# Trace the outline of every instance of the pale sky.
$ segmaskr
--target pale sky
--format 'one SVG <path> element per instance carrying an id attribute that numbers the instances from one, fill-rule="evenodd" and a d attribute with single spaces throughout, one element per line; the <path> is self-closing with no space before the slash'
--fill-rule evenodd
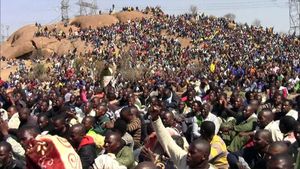
<path id="1" fill-rule="evenodd" d="M 180 14 L 189 12 L 190 6 L 194 5 L 198 7 L 198 12 L 203 12 L 208 15 L 222 16 L 228 13 L 232 13 L 236 15 L 236 21 L 244 23 L 246 22 L 250 24 L 256 19 L 260 20 L 263 26 L 274 27 L 275 31 L 282 32 L 288 32 L 289 28 L 289 13 L 288 0 L 163 0 L 107 0 L 97 0 L 98 8 L 103 12 L 108 12 L 112 5 L 115 4 L 116 11 L 125 6 L 137 6 L 142 9 L 148 5 L 151 6 L 160 6 L 166 13 L 173 14 Z M 25 25 L 37 22 L 44 24 L 48 24 L 56 22 L 61 19 L 60 8 L 60 0 L 0 0 L 1 4 L 1 24 L 5 25 L 9 25 L 9 34 L 15 31 Z M 78 0 L 69 0 L 70 7 L 69 16 L 72 17 L 80 12 L 77 4 Z M 90 2 L 93 0 L 85 0 Z"/>

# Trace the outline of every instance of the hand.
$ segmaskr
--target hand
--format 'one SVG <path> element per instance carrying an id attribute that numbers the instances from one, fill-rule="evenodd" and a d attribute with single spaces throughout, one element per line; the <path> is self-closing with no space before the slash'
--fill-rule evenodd
<path id="1" fill-rule="evenodd" d="M 114 121 L 110 121 L 105 123 L 105 128 L 110 129 L 114 128 Z"/>
<path id="2" fill-rule="evenodd" d="M 151 108 L 150 106 L 149 113 L 152 118 L 152 121 L 156 121 L 158 118 L 160 114 L 161 110 L 162 109 L 158 106 L 152 106 Z"/>
<path id="3" fill-rule="evenodd" d="M 250 134 L 246 132 L 241 132 L 240 131 L 239 136 L 248 136 Z"/>
<path id="4" fill-rule="evenodd" d="M 154 153 L 148 148 L 143 147 L 141 151 L 141 155 L 147 160 L 155 163 L 156 159 L 155 161 L 156 158 L 154 157 L 156 157 Z"/>
<path id="5" fill-rule="evenodd" d="M 7 122 L 2 120 L 1 118 L 0 120 L 0 131 L 4 137 L 8 136 L 8 126 Z"/>

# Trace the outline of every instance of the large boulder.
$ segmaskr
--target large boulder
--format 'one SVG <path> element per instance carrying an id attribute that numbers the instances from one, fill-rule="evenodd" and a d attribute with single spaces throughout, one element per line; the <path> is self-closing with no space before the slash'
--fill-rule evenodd
<path id="1" fill-rule="evenodd" d="M 119 12 L 113 15 L 121 22 L 126 22 L 130 20 L 132 21 L 133 20 L 141 20 L 141 19 L 150 17 L 151 16 L 138 11 L 121 11 L 123 12 Z"/>
<path id="2" fill-rule="evenodd" d="M 110 25 L 118 23 L 118 19 L 112 15 L 104 14 L 102 15 L 84 16 L 79 16 L 74 18 L 69 21 L 69 24 L 77 26 L 83 28 L 87 28 L 91 27 L 94 28 L 106 26 L 110 26 Z"/>

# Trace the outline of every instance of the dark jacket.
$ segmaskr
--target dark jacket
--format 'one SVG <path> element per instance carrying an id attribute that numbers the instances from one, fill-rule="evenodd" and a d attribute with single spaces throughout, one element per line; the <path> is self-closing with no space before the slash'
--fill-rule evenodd
<path id="1" fill-rule="evenodd" d="M 4 166 L 0 167 L 0 169 L 25 169 L 25 166 L 21 161 L 15 160 L 12 159 L 9 163 Z"/>
<path id="2" fill-rule="evenodd" d="M 82 166 L 83 169 L 89 169 L 89 167 L 93 164 L 96 157 L 97 157 L 96 150 L 96 146 L 94 141 L 92 137 L 88 136 L 84 136 L 84 137 L 81 142 L 77 150 L 78 155 L 79 155 L 81 160 Z"/>

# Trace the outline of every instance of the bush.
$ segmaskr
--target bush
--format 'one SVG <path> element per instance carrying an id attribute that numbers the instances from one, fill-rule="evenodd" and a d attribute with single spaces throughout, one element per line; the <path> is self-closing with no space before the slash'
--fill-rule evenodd
<path id="1" fill-rule="evenodd" d="M 29 74 L 29 78 L 33 80 L 36 79 L 41 80 L 39 81 L 43 81 L 47 79 L 48 78 L 47 73 L 47 69 L 45 65 L 41 63 L 38 63 L 34 65 L 31 69 L 32 70 Z"/>

